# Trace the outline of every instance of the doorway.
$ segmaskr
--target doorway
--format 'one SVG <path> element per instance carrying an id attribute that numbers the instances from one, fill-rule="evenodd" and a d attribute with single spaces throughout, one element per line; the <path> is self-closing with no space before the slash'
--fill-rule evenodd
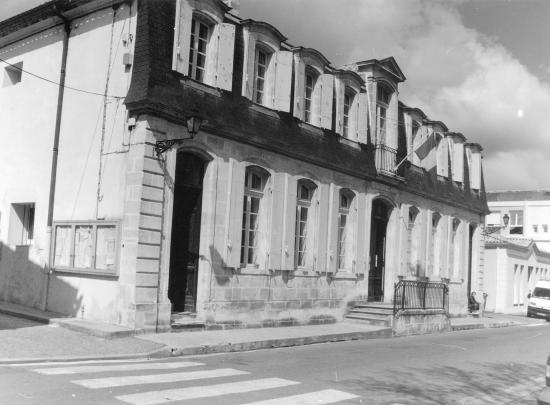
<path id="1" fill-rule="evenodd" d="M 387 226 L 391 210 L 390 206 L 381 200 L 374 200 L 373 203 L 371 224 L 370 255 L 370 264 L 368 280 L 368 301 L 379 302 L 383 300 L 384 294 L 385 253 L 386 249 L 386 240 Z"/>
<path id="2" fill-rule="evenodd" d="M 200 238 L 202 197 L 205 163 L 201 158 L 189 153 L 181 152 L 177 154 L 175 177 L 173 211 L 171 238 L 171 247 L 169 276 L 168 297 L 172 304 L 172 312 L 196 312 L 199 250 Z"/>

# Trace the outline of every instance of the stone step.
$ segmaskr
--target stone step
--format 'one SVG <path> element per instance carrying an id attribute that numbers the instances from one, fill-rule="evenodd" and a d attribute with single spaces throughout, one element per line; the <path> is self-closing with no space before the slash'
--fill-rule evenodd
<path id="1" fill-rule="evenodd" d="M 178 313 L 172 313 L 171 318 L 171 325 L 172 331 L 176 332 L 180 332 L 201 331 L 205 330 L 205 323 L 196 319 L 196 313 L 186 312 L 180 312 Z"/>
<path id="2" fill-rule="evenodd" d="M 348 321 L 360 323 L 364 323 L 372 325 L 374 325 L 389 326 L 391 322 L 388 318 L 384 317 L 377 318 L 373 317 L 369 316 L 369 317 L 364 316 L 352 315 L 348 315 L 344 318 Z"/>
<path id="3" fill-rule="evenodd" d="M 350 312 L 358 313 L 373 314 L 379 314 L 388 316 L 393 315 L 393 308 L 391 309 L 374 308 L 370 307 L 366 307 L 358 308 L 360 307 L 355 307 L 350 310 Z"/>

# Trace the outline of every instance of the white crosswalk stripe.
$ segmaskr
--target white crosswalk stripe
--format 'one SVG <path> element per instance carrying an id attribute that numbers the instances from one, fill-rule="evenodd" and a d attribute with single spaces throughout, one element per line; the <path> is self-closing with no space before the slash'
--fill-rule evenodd
<path id="1" fill-rule="evenodd" d="M 242 405 L 278 405 L 282 404 L 289 405 L 313 405 L 330 404 L 360 397 L 356 395 L 333 389 L 328 389 L 309 393 L 283 397 L 250 403 L 244 404 Z"/>
<path id="2" fill-rule="evenodd" d="M 61 375 L 66 374 L 89 373 L 120 371 L 151 370 L 158 370 L 173 369 L 189 367 L 200 366 L 204 365 L 203 363 L 193 362 L 172 362 L 170 363 L 135 363 L 115 365 L 93 366 L 58 367 L 52 368 L 44 368 L 34 369 L 32 370 L 38 373 L 48 375 Z"/>
<path id="3" fill-rule="evenodd" d="M 277 378 L 266 378 L 260 379 L 218 384 L 203 386 L 197 386 L 177 389 L 173 389 L 158 391 L 153 391 L 136 394 L 117 396 L 116 399 L 135 405 L 150 405 L 161 404 L 170 402 L 204 398 L 263 390 L 283 387 L 287 386 L 300 384 L 299 382 Z"/>
<path id="4" fill-rule="evenodd" d="M 252 392 L 262 392 L 257 399 L 263 397 L 267 399 L 250 402 L 236 396 L 232 401 L 247 405 L 309 405 L 332 404 L 358 398 L 355 394 L 333 389 L 326 389 L 305 393 L 298 387 L 298 393 L 281 397 L 272 396 L 274 389 L 300 385 L 300 382 L 275 377 L 244 380 L 237 380 L 242 376 L 250 375 L 250 372 L 229 368 L 206 368 L 173 372 L 166 371 L 185 368 L 205 366 L 204 363 L 190 361 L 113 360 L 109 361 L 88 361 L 53 363 L 42 363 L 26 364 L 32 372 L 50 376 L 73 376 L 77 374 L 102 373 L 102 378 L 82 378 L 69 381 L 84 388 L 96 390 L 118 388 L 124 391 L 124 387 L 155 384 L 164 384 L 234 377 L 231 381 L 187 386 L 158 390 L 152 390 L 127 394 L 119 391 L 115 399 L 133 405 L 149 405 L 170 403 L 176 401 L 188 401 L 218 397 L 221 400 L 226 401 L 223 396 L 233 394 L 237 395 Z M 158 373 L 146 373 L 156 369 Z M 25 364 L 18 364 L 14 367 L 20 367 Z M 132 372 L 129 375 L 123 372 Z"/>
<path id="5" fill-rule="evenodd" d="M 249 372 L 228 368 L 223 369 L 205 370 L 198 371 L 174 373 L 147 375 L 139 375 L 101 378 L 71 381 L 72 383 L 92 389 L 117 387 L 133 385 L 146 384 L 164 383 L 196 380 L 201 379 L 215 378 L 250 374 Z"/>
<path id="6" fill-rule="evenodd" d="M 72 365 L 72 366 L 84 364 L 102 364 L 125 363 L 143 363 L 144 359 L 115 359 L 111 360 L 91 360 L 69 361 L 59 361 L 31 362 L 15 363 L 9 364 L 9 367 L 32 367 L 39 366 L 43 367 L 52 366 L 57 366 Z"/>

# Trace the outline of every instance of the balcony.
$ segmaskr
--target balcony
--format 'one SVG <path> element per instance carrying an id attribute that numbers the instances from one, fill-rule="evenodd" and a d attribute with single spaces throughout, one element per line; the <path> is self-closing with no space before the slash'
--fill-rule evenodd
<path id="1" fill-rule="evenodd" d="M 395 176 L 396 174 L 395 165 L 396 167 L 396 162 L 397 150 L 386 145 L 382 144 L 375 144 L 375 165 L 378 173 L 391 176 Z"/>

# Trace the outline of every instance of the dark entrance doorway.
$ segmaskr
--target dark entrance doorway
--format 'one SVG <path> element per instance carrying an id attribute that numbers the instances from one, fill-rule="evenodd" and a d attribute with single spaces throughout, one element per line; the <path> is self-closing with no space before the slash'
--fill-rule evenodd
<path id="1" fill-rule="evenodd" d="M 383 200 L 374 200 L 373 204 L 371 222 L 370 257 L 370 264 L 368 280 L 368 301 L 373 301 L 378 302 L 383 300 L 384 294 L 385 251 L 386 249 L 386 236 L 387 226 L 391 209 Z"/>
<path id="2" fill-rule="evenodd" d="M 172 312 L 196 312 L 197 281 L 202 201 L 202 188 L 205 165 L 203 160 L 192 154 L 181 152 L 177 154 L 174 192 L 173 215 L 171 237 L 171 247 L 168 296 L 172 304 Z"/>

